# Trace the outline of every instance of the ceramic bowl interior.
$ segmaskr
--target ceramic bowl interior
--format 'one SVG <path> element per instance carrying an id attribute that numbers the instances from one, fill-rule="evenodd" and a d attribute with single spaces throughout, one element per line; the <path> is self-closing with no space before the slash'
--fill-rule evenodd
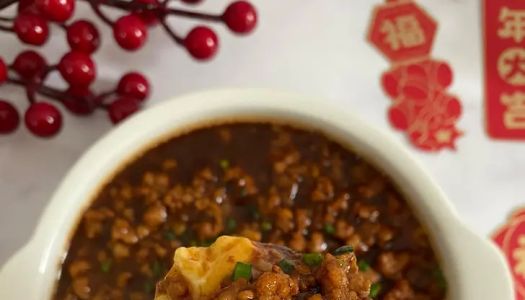
<path id="1" fill-rule="evenodd" d="M 449 284 L 448 300 L 509 300 L 513 299 L 510 276 L 503 259 L 493 245 L 486 240 L 477 236 L 465 227 L 444 194 L 403 147 L 387 135 L 367 125 L 346 109 L 331 106 L 318 99 L 280 92 L 261 90 L 222 90 L 194 94 L 164 102 L 129 119 L 104 137 L 88 150 L 70 171 L 56 191 L 44 213 L 30 242 L 7 262 L 0 272 L 0 299 L 23 299 L 27 300 L 50 299 L 70 237 L 82 213 L 104 183 L 130 160 L 163 140 L 201 126 L 224 122 L 260 120 L 277 122 L 322 132 L 330 138 L 356 151 L 389 175 L 405 195 L 409 203 L 428 231 L 440 259 Z"/>

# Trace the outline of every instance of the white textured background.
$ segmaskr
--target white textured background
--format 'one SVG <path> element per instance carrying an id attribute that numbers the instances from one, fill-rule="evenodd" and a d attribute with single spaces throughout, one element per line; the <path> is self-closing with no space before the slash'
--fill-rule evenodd
<path id="1" fill-rule="evenodd" d="M 388 68 L 388 63 L 364 39 L 372 6 L 381 1 L 363 0 L 252 0 L 259 10 L 260 22 L 255 33 L 246 38 L 234 37 L 220 25 L 216 27 L 221 39 L 220 54 L 210 63 L 196 63 L 190 59 L 183 49 L 174 45 L 159 27 L 151 32 L 147 46 L 137 53 L 126 53 L 117 48 L 107 27 L 103 27 L 103 47 L 95 56 L 99 69 L 98 87 L 103 89 L 114 82 L 123 72 L 133 69 L 141 70 L 148 75 L 154 86 L 149 106 L 183 93 L 217 87 L 261 87 L 285 89 L 323 97 L 338 104 L 343 109 L 356 111 L 365 119 L 404 141 L 404 136 L 388 127 L 385 115 L 389 100 L 379 88 L 379 74 Z M 504 220 L 511 209 L 525 202 L 525 143 L 491 141 L 484 132 L 482 78 L 482 54 L 479 0 L 418 0 L 439 22 L 440 26 L 434 48 L 434 57 L 449 61 L 454 70 L 455 80 L 452 90 L 464 103 L 464 114 L 458 126 L 467 133 L 459 140 L 457 153 L 447 151 L 437 154 L 425 154 L 407 145 L 438 181 L 455 205 L 463 219 L 480 234 L 487 235 Z M 22 127 L 15 135 L 0 138 L 0 264 L 29 238 L 46 203 L 66 172 L 89 145 L 111 128 L 104 113 L 100 112 L 88 118 L 79 118 L 65 114 L 65 127 L 59 136 L 51 140 L 41 140 L 32 136 Z M 49 61 L 54 63 L 68 49 L 60 28 L 53 28 L 53 37 L 44 50 Z M 13 36 L 0 32 L 0 55 L 10 62 L 24 47 Z M 12 100 L 21 108 L 26 107 L 26 100 L 18 88 L 2 86 L 0 90 L 0 97 Z M 225 0 L 209 0 L 198 9 L 220 12 L 230 1 Z M 184 34 L 194 23 L 175 19 L 174 24 Z M 85 6 L 80 5 L 76 15 L 94 17 Z"/>

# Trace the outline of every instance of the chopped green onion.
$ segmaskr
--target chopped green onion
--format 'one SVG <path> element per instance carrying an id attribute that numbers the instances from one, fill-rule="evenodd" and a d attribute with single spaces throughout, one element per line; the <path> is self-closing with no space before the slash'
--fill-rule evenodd
<path id="1" fill-rule="evenodd" d="M 214 239 L 208 239 L 201 242 L 200 245 L 202 247 L 208 247 L 215 242 L 216 238 L 212 238 Z"/>
<path id="2" fill-rule="evenodd" d="M 333 225 L 328 223 L 326 224 L 325 224 L 323 229 L 326 234 L 333 235 L 335 233 L 335 229 Z"/>
<path id="3" fill-rule="evenodd" d="M 335 250 L 334 250 L 333 254 L 337 256 L 353 252 L 354 250 L 352 246 L 350 246 L 346 245 L 348 246 L 343 246 L 338 248 Z"/>
<path id="4" fill-rule="evenodd" d="M 360 260 L 359 259 L 358 264 L 359 271 L 364 272 L 366 272 L 370 267 L 370 266 L 367 262 L 363 260 Z"/>
<path id="5" fill-rule="evenodd" d="M 281 269 L 281 270 L 287 274 L 291 274 L 294 271 L 295 267 L 293 263 L 289 260 L 285 259 L 282 259 L 278 264 L 278 265 Z"/>
<path id="6" fill-rule="evenodd" d="M 249 205 L 246 207 L 248 212 L 249 212 L 253 219 L 258 220 L 260 218 L 260 214 L 257 206 L 255 205 Z"/>
<path id="7" fill-rule="evenodd" d="M 230 167 L 230 163 L 229 160 L 225 159 L 221 159 L 219 162 L 220 167 L 223 169 L 228 169 Z"/>
<path id="8" fill-rule="evenodd" d="M 323 259 L 323 258 L 322 254 L 318 253 L 307 253 L 303 255 L 302 259 L 304 263 L 311 267 L 315 267 L 320 265 L 322 263 Z"/>
<path id="9" fill-rule="evenodd" d="M 271 222 L 267 221 L 263 221 L 261 224 L 261 230 L 266 232 L 271 230 L 273 226 Z"/>
<path id="10" fill-rule="evenodd" d="M 150 281 L 149 280 L 144 283 L 144 292 L 147 294 L 151 294 L 154 290 L 154 284 Z"/>
<path id="11" fill-rule="evenodd" d="M 251 279 L 252 273 L 252 266 L 253 265 L 240 262 L 237 262 L 234 269 L 232 276 L 232 281 L 235 281 L 239 279 L 243 278 L 247 280 Z"/>
<path id="12" fill-rule="evenodd" d="M 176 240 L 176 235 L 172 230 L 168 230 L 164 232 L 164 239 L 169 241 L 173 241 Z"/>
<path id="13" fill-rule="evenodd" d="M 442 290 L 446 290 L 447 288 L 447 282 L 443 273 L 439 267 L 433 271 L 433 275 L 436 281 L 438 287 Z"/>
<path id="14" fill-rule="evenodd" d="M 152 267 L 151 267 L 154 278 L 159 278 L 164 275 L 165 271 L 166 272 L 165 268 L 159 261 L 155 260 L 152 265 Z"/>
<path id="15" fill-rule="evenodd" d="M 196 240 L 191 240 L 190 242 L 190 246 L 193 247 L 199 246 L 198 245 L 198 244 Z"/>
<path id="16" fill-rule="evenodd" d="M 186 230 L 182 232 L 183 233 L 179 235 L 179 239 L 182 243 L 183 245 L 187 245 L 191 244 L 192 238 L 196 235 L 189 230 Z"/>
<path id="17" fill-rule="evenodd" d="M 112 262 L 111 260 L 105 260 L 107 261 L 102 261 L 100 265 L 101 271 L 105 273 L 107 273 L 109 272 L 111 268 Z"/>
<path id="18" fill-rule="evenodd" d="M 231 232 L 235 230 L 237 226 L 237 222 L 236 220 L 232 218 L 228 218 L 226 222 L 226 230 L 229 232 Z"/>
<path id="19" fill-rule="evenodd" d="M 378 282 L 372 284 L 370 290 L 369 297 L 374 298 L 376 298 L 379 294 L 381 291 L 382 287 L 380 283 Z"/>

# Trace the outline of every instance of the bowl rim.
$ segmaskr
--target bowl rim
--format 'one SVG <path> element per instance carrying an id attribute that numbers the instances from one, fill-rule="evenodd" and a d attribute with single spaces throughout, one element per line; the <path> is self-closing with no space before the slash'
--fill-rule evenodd
<path id="1" fill-rule="evenodd" d="M 321 131 L 329 137 L 363 155 L 376 166 L 385 171 L 407 196 L 407 200 L 429 232 L 450 285 L 449 299 L 474 300 L 489 299 L 512 300 L 513 294 L 510 274 L 502 256 L 490 242 L 476 235 L 466 227 L 440 188 L 404 146 L 391 137 L 363 121 L 351 112 L 317 98 L 285 92 L 261 89 L 224 89 L 191 94 L 158 104 L 130 118 L 105 135 L 86 151 L 64 178 L 47 205 L 29 242 L 8 261 L 0 271 L 0 295 L 2 299 L 42 299 L 42 293 L 50 298 L 60 269 L 58 265 L 65 258 L 64 252 L 80 216 L 102 186 L 129 161 L 161 141 L 210 122 L 214 123 L 259 118 L 270 120 L 289 122 L 295 125 Z M 34 287 L 27 289 L 27 279 L 24 286 L 20 286 L 22 278 L 34 272 Z"/>

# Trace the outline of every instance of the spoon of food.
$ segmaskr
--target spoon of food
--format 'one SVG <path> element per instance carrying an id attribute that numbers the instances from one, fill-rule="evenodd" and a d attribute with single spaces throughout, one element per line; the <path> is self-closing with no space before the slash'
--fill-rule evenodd
<path id="1" fill-rule="evenodd" d="M 357 260 L 352 247 L 346 246 L 337 249 L 332 253 L 298 253 L 288 248 L 278 245 L 255 242 L 241 237 L 221 236 L 209 247 L 178 248 L 175 253 L 173 266 L 163 280 L 157 284 L 155 300 L 256 300 L 360 300 L 369 299 L 371 282 L 364 274 L 359 272 Z"/>

